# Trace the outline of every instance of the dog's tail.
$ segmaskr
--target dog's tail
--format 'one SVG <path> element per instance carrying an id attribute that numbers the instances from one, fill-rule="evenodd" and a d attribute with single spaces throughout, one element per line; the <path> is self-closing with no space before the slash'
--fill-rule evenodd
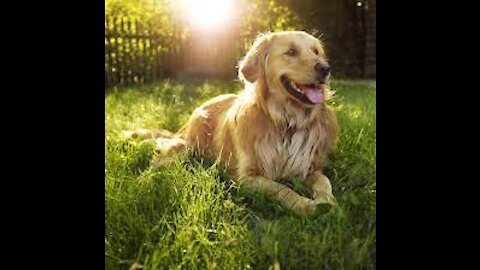
<path id="1" fill-rule="evenodd" d="M 143 141 L 150 140 L 154 140 L 161 137 L 166 138 L 171 138 L 177 135 L 167 130 L 163 129 L 148 130 L 146 129 L 137 129 L 133 131 L 123 131 L 123 135 L 128 138 L 131 139 L 139 140 Z"/>
<path id="2" fill-rule="evenodd" d="M 152 161 L 152 165 L 157 166 L 162 165 L 172 160 L 175 156 L 184 152 L 187 150 L 187 144 L 185 140 L 177 133 L 173 133 L 167 130 L 162 129 L 152 130 L 138 129 L 134 131 L 124 131 L 123 135 L 129 138 L 142 141 L 143 142 L 155 142 L 155 153 L 154 157 Z"/>

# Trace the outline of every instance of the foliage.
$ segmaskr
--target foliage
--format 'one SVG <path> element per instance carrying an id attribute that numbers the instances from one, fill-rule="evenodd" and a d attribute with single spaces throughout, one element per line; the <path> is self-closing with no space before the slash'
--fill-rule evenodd
<path id="1" fill-rule="evenodd" d="M 189 27 L 185 24 L 181 25 L 182 21 L 178 16 L 173 0 L 105 0 L 105 14 L 112 17 L 128 17 L 137 19 L 147 29 L 149 29 L 163 36 L 165 36 L 176 27 L 185 30 Z M 299 28 L 299 21 L 286 5 L 282 4 L 278 1 L 270 0 L 266 1 L 258 0 L 240 0 L 238 4 L 241 21 L 242 36 L 251 36 L 263 31 L 270 30 L 274 31 L 279 30 L 291 30 Z"/>

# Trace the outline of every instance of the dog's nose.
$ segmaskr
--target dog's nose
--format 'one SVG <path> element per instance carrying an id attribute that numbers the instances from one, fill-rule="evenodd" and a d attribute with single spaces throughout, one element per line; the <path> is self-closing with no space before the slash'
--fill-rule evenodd
<path id="1" fill-rule="evenodd" d="M 328 76 L 330 72 L 330 66 L 327 64 L 325 64 L 317 63 L 314 67 L 315 70 L 319 76 L 324 77 Z"/>

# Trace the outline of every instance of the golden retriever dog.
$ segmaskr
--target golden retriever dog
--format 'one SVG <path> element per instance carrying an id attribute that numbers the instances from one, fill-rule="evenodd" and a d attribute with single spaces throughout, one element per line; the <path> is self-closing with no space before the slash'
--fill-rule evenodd
<path id="1" fill-rule="evenodd" d="M 212 158 L 220 160 L 240 185 L 263 193 L 286 208 L 301 216 L 313 214 L 319 204 L 336 205 L 330 181 L 322 172 L 329 150 L 335 143 L 338 130 L 336 117 L 332 109 L 325 103 L 332 97 L 328 85 L 330 70 L 323 47 L 319 39 L 299 30 L 260 34 L 239 64 L 239 76 L 246 86 L 244 90 L 238 94 L 226 94 L 211 99 L 195 110 L 185 125 L 175 134 L 162 130 L 138 130 L 128 134 L 133 137 L 144 139 L 152 138 L 156 140 L 159 153 L 158 163 L 175 153 L 190 148 Z M 295 177 L 301 180 L 311 192 L 312 198 L 303 197 L 280 181 L 290 177 Z"/>

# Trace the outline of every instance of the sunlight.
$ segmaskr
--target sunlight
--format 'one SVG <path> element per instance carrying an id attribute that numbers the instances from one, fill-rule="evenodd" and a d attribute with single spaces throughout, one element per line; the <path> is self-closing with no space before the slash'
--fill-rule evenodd
<path id="1" fill-rule="evenodd" d="M 192 27 L 205 29 L 220 28 L 224 27 L 228 24 L 233 12 L 233 7 L 232 0 L 183 0 L 184 8 L 186 12 L 187 19 L 190 23 Z"/>

